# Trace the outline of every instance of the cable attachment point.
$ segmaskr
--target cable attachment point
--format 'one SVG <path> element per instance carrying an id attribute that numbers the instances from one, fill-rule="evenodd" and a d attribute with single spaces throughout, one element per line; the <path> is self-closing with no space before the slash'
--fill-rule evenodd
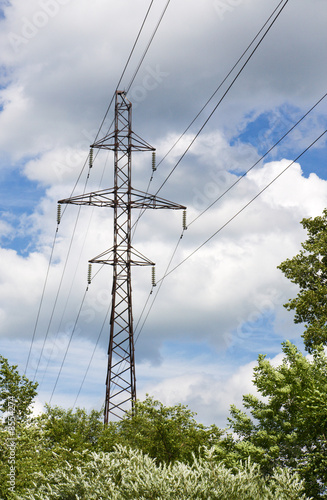
<path id="1" fill-rule="evenodd" d="M 153 266 L 152 269 L 152 287 L 155 287 L 156 285 L 155 269 L 155 266 Z"/>
<path id="2" fill-rule="evenodd" d="M 59 225 L 61 221 L 61 204 L 58 204 L 57 211 L 57 224 Z"/>
<path id="3" fill-rule="evenodd" d="M 91 169 L 93 166 L 93 147 L 90 148 L 89 157 L 89 168 Z"/>
<path id="4" fill-rule="evenodd" d="M 186 210 L 183 210 L 183 230 L 187 230 L 187 217 Z"/>
<path id="5" fill-rule="evenodd" d="M 156 153 L 154 150 L 152 153 L 152 171 L 155 172 L 156 170 Z"/>
<path id="6" fill-rule="evenodd" d="M 88 270 L 88 274 L 87 281 L 88 285 L 91 284 L 92 267 L 92 266 L 91 262 L 90 264 L 89 262 Z"/>

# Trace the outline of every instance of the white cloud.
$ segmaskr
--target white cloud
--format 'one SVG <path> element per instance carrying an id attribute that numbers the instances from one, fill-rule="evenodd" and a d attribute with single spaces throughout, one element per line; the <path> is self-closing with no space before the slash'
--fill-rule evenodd
<path id="1" fill-rule="evenodd" d="M 232 374 L 224 372 L 225 367 L 203 362 L 201 359 L 192 360 L 192 363 L 174 359 L 175 363 L 166 361 L 160 370 L 164 375 L 163 380 L 158 383 L 142 383 L 141 394 L 141 399 L 148 393 L 168 406 L 174 405 L 179 403 L 188 405 L 191 410 L 196 412 L 198 421 L 207 425 L 214 423 L 222 428 L 227 426 L 227 418 L 231 404 L 242 407 L 242 396 L 247 393 L 256 394 L 256 390 L 251 381 L 254 367 L 256 363 L 252 362 L 240 367 Z M 141 376 L 147 376 L 147 371 L 151 372 L 151 377 L 156 378 L 157 372 L 156 367 L 140 365 L 139 370 Z"/>
<path id="2" fill-rule="evenodd" d="M 285 203 L 286 192 L 280 179 L 281 188 L 273 190 L 273 194 L 267 191 L 205 246 L 167 277 L 142 332 L 139 356 L 157 357 L 161 342 L 167 338 L 196 339 L 200 333 L 218 352 L 228 348 L 236 330 L 269 308 L 282 321 L 283 305 L 294 292 L 294 288 L 275 267 L 283 260 L 297 253 L 306 235 L 299 223 L 303 216 L 319 215 L 326 201 L 324 186 L 326 182 L 314 176 L 303 178 L 299 165 L 289 172 L 291 185 L 296 187 Z M 52 267 L 47 285 L 41 329 L 46 328 L 46 317 L 50 318 L 64 265 L 66 265 L 65 275 L 60 292 L 60 302 L 55 311 L 55 325 L 59 323 L 60 310 L 68 299 L 68 309 L 65 314 L 65 321 L 74 321 L 86 285 L 87 261 L 111 246 L 111 212 L 87 207 L 80 214 L 74 235 L 74 240 L 67 263 L 66 259 L 79 207 L 68 206 L 59 228 Z M 32 332 L 46 273 L 56 222 L 56 201 L 62 188 L 57 187 L 51 189 L 32 218 L 37 248 L 46 255 L 35 252 L 24 258 L 12 250 L 3 249 L 2 268 L 3 312 L 2 335 L 6 336 L 9 328 L 13 335 L 27 338 Z M 179 245 L 172 267 L 176 266 L 225 223 L 285 165 L 284 159 L 253 171 L 228 198 L 189 227 Z M 179 238 L 181 226 L 176 217 L 169 221 L 164 213 L 151 212 L 147 223 L 141 219 L 137 232 L 139 243 L 134 246 L 157 263 L 157 280 L 162 278 L 176 242 L 171 236 Z M 150 289 L 150 270 L 136 268 L 133 272 L 134 282 L 134 314 L 136 323 Z M 100 300 L 106 289 L 108 304 L 110 299 L 111 268 L 102 271 L 88 292 L 85 306 L 87 311 Z M 15 317 L 12 311 L 18 297 L 21 311 L 26 311 L 25 319 Z M 92 330 L 97 331 L 104 317 L 93 314 Z M 83 320 L 91 316 L 85 312 L 82 316 L 82 330 L 87 334 L 89 327 Z M 279 333 L 285 337 L 294 336 L 294 329 L 288 324 L 289 330 Z M 146 341 L 155 343 L 152 354 L 146 346 Z M 99 311 L 104 315 L 105 307 L 98 304 Z M 95 265 L 93 275 L 99 270 Z M 22 322 L 29 327 L 22 329 Z M 101 230 L 106 223 L 106 231 Z"/>
<path id="3" fill-rule="evenodd" d="M 280 161 L 265 164 L 264 168 L 252 170 L 248 175 L 249 179 L 253 181 L 258 186 L 259 190 L 265 187 L 286 169 L 287 169 L 280 179 L 278 179 L 266 190 L 262 196 L 266 203 L 273 208 L 284 208 L 294 210 L 295 214 L 299 210 L 308 214 L 307 216 L 315 216 L 323 211 L 326 206 L 326 186 L 327 182 L 319 178 L 315 173 L 311 173 L 308 179 L 303 176 L 300 164 L 298 162 L 291 165 L 292 160 L 285 159 Z M 298 201 L 301 200 L 301 205 Z"/>
<path id="4" fill-rule="evenodd" d="M 88 142 L 85 141 L 84 149 L 70 148 L 63 148 L 53 149 L 47 152 L 40 157 L 30 161 L 25 165 L 24 172 L 28 179 L 41 183 L 47 186 L 62 184 L 65 185 L 60 189 L 70 189 L 70 185 L 74 185 L 74 184 L 86 161 L 88 147 Z"/>
<path id="5" fill-rule="evenodd" d="M 3 132 L 1 146 L 19 154 L 39 152 L 57 144 L 73 147 L 83 139 L 82 130 L 97 130 L 112 92 L 107 90 L 115 87 L 147 7 L 146 2 L 136 6 L 129 4 L 126 16 L 126 2 L 111 4 L 99 0 L 90 6 L 87 2 L 72 0 L 61 5 L 59 0 L 51 0 L 53 15 L 46 13 L 46 2 L 16 0 L 5 8 L 6 19 L 0 21 L 3 27 L 1 38 L 5 56 L 4 60 L 10 68 L 11 85 L 4 91 L 7 105 L 0 118 Z M 245 1 L 222 19 L 216 14 L 213 0 L 207 0 L 186 10 L 183 2 L 179 1 L 169 7 L 134 85 L 142 87 L 148 68 L 158 68 L 168 76 L 161 79 L 153 90 L 147 92 L 143 101 L 136 107 L 139 115 L 148 114 L 148 121 L 141 126 L 158 140 L 167 120 L 180 130 L 187 125 L 206 100 L 275 7 L 273 0 L 261 4 L 256 1 Z M 237 126 L 246 113 L 254 109 L 269 109 L 290 99 L 302 108 L 303 101 L 313 103 L 315 97 L 319 97 L 319 82 L 325 68 L 321 63 L 318 47 L 325 45 L 325 13 L 318 1 L 313 8 L 302 0 L 296 6 L 288 5 L 241 78 L 227 103 L 214 121 L 227 129 Z M 150 36 L 161 11 L 161 6 L 155 6 L 130 64 L 135 67 Z M 25 40 L 16 50 L 10 42 L 10 32 Z M 130 68 L 122 85 L 126 86 L 132 73 Z M 288 44 L 283 42 L 286 29 Z M 296 14 L 297 23 L 291 22 Z"/>
<path id="6" fill-rule="evenodd" d="M 240 78 L 158 195 L 188 206 L 188 229 L 181 240 L 181 213 L 149 210 L 140 220 L 135 236 L 135 247 L 156 263 L 158 281 L 162 278 L 177 242 L 180 241 L 170 269 L 188 259 L 165 280 L 137 342 L 137 356 L 143 393 L 148 388 L 170 400 L 190 401 L 203 419 L 222 419 L 227 407 L 244 393 L 258 348 L 276 353 L 276 343 L 286 338 L 299 339 L 300 331 L 282 305 L 297 291 L 276 268 L 281 261 L 296 254 L 306 236 L 299 222 L 304 217 L 320 215 L 326 204 L 326 181 L 319 177 L 316 162 L 311 160 L 311 175 L 302 175 L 305 155 L 232 221 L 228 222 L 323 130 L 327 103 L 323 103 L 269 158 L 253 170 L 198 220 L 192 221 L 261 156 L 249 138 L 251 122 L 265 112 L 269 125 L 254 134 L 267 145 L 306 111 L 325 91 L 325 66 L 321 62 L 321 47 L 326 46 L 326 11 L 323 0 L 301 1 L 289 3 Z M 21 343 L 20 364 L 27 360 L 26 346 L 32 337 L 56 229 L 56 201 L 70 196 L 125 63 L 148 6 L 148 2 L 115 2 L 75 0 L 14 0 L 4 7 L 0 38 L 4 67 L 0 91 L 0 148 L 5 158 L 3 176 L 8 169 L 45 189 L 32 214 L 9 216 L 7 206 L 0 224 L 1 235 L 12 241 L 12 248 L 0 249 L 0 336 L 5 343 L 9 338 Z M 222 14 L 213 0 L 187 5 L 181 0 L 171 3 L 131 89 L 134 131 L 157 148 L 159 161 L 198 112 L 275 7 L 276 1 L 245 0 Z M 76 318 L 86 286 L 87 261 L 112 246 L 112 211 L 67 205 L 63 210 L 37 330 L 35 350 L 41 349 L 44 335 L 65 337 Z M 80 360 L 81 375 L 110 303 L 111 267 L 100 271 L 95 265 L 94 278 L 87 294 L 78 325 L 80 342 L 72 348 Z M 200 339 L 218 359 L 235 348 L 252 354 L 252 361 L 242 368 L 239 359 L 222 385 L 221 373 L 214 362 L 195 359 L 192 369 L 185 361 L 175 374 L 163 346 L 170 342 L 195 343 Z M 149 191 L 155 194 L 227 87 L 227 82 L 156 172 Z M 111 187 L 113 183 L 112 155 L 101 154 L 96 160 L 85 189 L 87 165 L 73 194 Z M 126 88 L 161 13 L 163 5 L 154 5 L 121 86 Z M 133 269 L 134 318 L 136 324 L 150 291 L 150 269 Z M 140 154 L 133 159 L 133 186 L 144 190 L 151 173 L 151 157 Z M 59 389 L 57 400 L 69 405 L 68 387 L 77 385 L 74 360 L 70 359 L 64 380 L 67 386 Z M 275 337 L 261 346 L 253 324 L 263 316 L 262 329 L 269 315 Z M 100 343 L 99 370 L 91 376 L 97 385 L 104 376 L 105 366 L 103 354 L 108 340 L 106 334 Z M 15 249 L 15 236 L 30 240 L 29 254 L 20 255 Z M 190 258 L 191 253 L 227 223 L 222 230 Z M 324 144 L 310 152 L 321 162 Z M 101 134 L 107 130 L 113 115 L 111 110 Z M 49 395 L 52 378 L 48 378 L 44 397 Z M 152 373 L 156 380 L 144 382 Z M 99 393 L 92 401 L 101 401 Z M 25 198 L 21 192 L 20 208 Z"/>

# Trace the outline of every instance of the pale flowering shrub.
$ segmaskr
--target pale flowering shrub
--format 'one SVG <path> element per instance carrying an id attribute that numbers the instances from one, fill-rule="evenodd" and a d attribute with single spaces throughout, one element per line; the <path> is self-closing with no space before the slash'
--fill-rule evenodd
<path id="1" fill-rule="evenodd" d="M 139 451 L 120 446 L 110 453 L 75 453 L 72 463 L 64 462 L 62 467 L 46 475 L 36 474 L 34 488 L 30 489 L 21 497 L 16 497 L 22 500 L 133 500 L 171 499 L 186 500 L 200 499 L 210 500 L 308 500 L 303 491 L 303 482 L 288 469 L 276 470 L 270 478 L 264 478 L 259 467 L 248 462 L 240 465 L 237 471 L 226 468 L 223 464 L 216 461 L 214 448 L 205 452 L 204 458 L 194 460 L 191 465 L 180 463 L 157 465 L 153 459 Z"/>

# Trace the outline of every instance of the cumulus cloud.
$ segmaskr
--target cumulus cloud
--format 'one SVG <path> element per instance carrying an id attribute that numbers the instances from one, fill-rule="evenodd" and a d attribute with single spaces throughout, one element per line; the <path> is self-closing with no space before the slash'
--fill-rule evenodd
<path id="1" fill-rule="evenodd" d="M 292 317 L 281 305 L 298 291 L 276 268 L 280 262 L 297 253 L 306 235 L 299 222 L 304 217 L 320 215 L 327 202 L 323 160 L 326 145 L 323 141 L 291 167 L 257 197 L 325 127 L 325 101 L 275 151 L 240 180 L 240 175 L 247 171 L 272 144 L 323 95 L 326 69 L 321 62 L 321 47 L 326 45 L 326 11 L 323 0 L 289 3 L 251 61 L 183 159 L 181 157 L 231 81 L 231 77 L 161 163 L 151 181 L 151 157 L 140 154 L 133 157 L 133 186 L 163 196 L 188 207 L 188 229 L 182 235 L 182 215 L 176 211 L 147 211 L 138 222 L 133 245 L 156 264 L 157 287 L 152 294 L 150 269 L 133 269 L 133 302 L 137 341 L 137 365 L 140 393 L 161 394 L 167 404 L 176 400 L 193 405 L 202 419 L 222 421 L 229 405 L 250 388 L 250 373 L 259 350 L 265 349 L 273 356 L 279 349 L 279 342 L 289 337 L 299 342 L 301 330 L 292 324 Z M 57 231 L 57 200 L 113 186 L 113 156 L 102 152 L 96 158 L 92 172 L 88 172 L 87 157 L 149 4 L 143 0 L 139 3 L 74 0 L 15 0 L 3 6 L 0 40 L 3 58 L 0 93 L 1 171 L 5 192 L 8 171 L 21 187 L 13 193 L 11 203 L 1 207 L 0 312 L 0 335 L 6 352 L 24 367 L 35 329 L 33 348 L 37 356 L 57 338 L 63 342 L 44 376 L 41 399 L 47 400 L 81 304 L 77 333 L 70 347 L 63 384 L 58 386 L 57 401 L 69 406 L 76 392 L 110 305 L 112 267 L 92 269 L 94 278 L 85 296 L 88 260 L 112 247 L 112 210 L 66 205 Z M 158 162 L 164 157 L 195 117 L 276 6 L 276 1 L 245 0 L 222 10 L 214 0 L 208 0 L 186 7 L 182 0 L 171 3 L 128 94 L 133 104 L 133 129 L 157 149 Z M 162 5 L 154 5 L 120 86 L 127 89 L 163 9 Z M 80 402 L 101 406 L 108 332 L 107 324 L 98 346 L 91 382 L 101 387 L 92 399 L 89 390 Z M 169 361 L 177 343 L 197 345 L 199 357 L 193 356 L 192 364 L 186 362 L 187 348 Z M 114 114 L 111 108 L 100 134 L 107 133 Z M 35 191 L 35 207 L 26 206 L 28 189 Z M 228 378 L 223 381 L 220 363 L 227 369 Z M 18 343 L 19 350 L 12 348 L 11 340 Z M 210 351 L 210 359 L 200 358 Z"/>

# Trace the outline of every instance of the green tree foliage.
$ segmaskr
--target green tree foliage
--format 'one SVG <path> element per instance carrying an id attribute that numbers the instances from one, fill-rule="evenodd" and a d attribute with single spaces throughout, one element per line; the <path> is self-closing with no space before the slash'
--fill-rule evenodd
<path id="1" fill-rule="evenodd" d="M 191 412 L 187 407 L 180 404 L 174 406 L 168 407 L 148 396 L 143 402 L 137 402 L 135 408 L 135 414 L 129 413 L 118 425 L 120 439 L 120 443 L 140 450 L 152 457 L 159 463 L 170 463 L 177 460 L 187 462 L 192 461 L 192 454 L 198 455 L 202 446 L 210 446 L 218 441 L 222 432 L 214 425 L 208 428 L 196 422 L 194 417 L 196 413 Z"/>
<path id="2" fill-rule="evenodd" d="M 0 413 L 4 414 L 10 410 L 9 406 L 12 402 L 12 406 L 14 409 L 16 423 L 25 420 L 31 414 L 31 405 L 37 393 L 37 389 L 38 383 L 34 383 L 28 380 L 27 377 L 20 375 L 17 369 L 17 365 L 9 365 L 8 360 L 0 355 Z"/>
<path id="3" fill-rule="evenodd" d="M 168 463 L 178 460 L 185 461 L 192 460 L 192 454 L 198 455 L 202 446 L 210 446 L 219 440 L 221 432 L 216 426 L 206 427 L 196 422 L 194 415 L 186 406 L 178 405 L 168 407 L 148 396 L 143 402 L 137 401 L 134 412 L 128 412 L 122 420 L 103 426 L 103 413 L 93 410 L 89 413 L 82 409 L 66 410 L 59 407 L 46 406 L 45 412 L 35 419 L 35 424 L 43 437 L 43 447 L 58 454 L 62 448 L 80 452 L 87 450 L 111 452 L 117 443 L 142 451 L 158 461 Z"/>
<path id="4" fill-rule="evenodd" d="M 46 406 L 44 413 L 17 426 L 14 438 L 15 442 L 15 493 L 22 493 L 27 487 L 32 486 L 34 472 L 41 472 L 47 474 L 59 467 L 68 460 L 72 465 L 75 460 L 75 453 L 82 453 L 87 450 L 92 451 L 101 450 L 104 441 L 109 448 L 109 442 L 114 440 L 116 434 L 108 432 L 109 428 L 104 430 L 102 413 L 92 410 L 89 414 L 85 409 L 67 410 L 57 407 Z M 8 447 L 3 447 L 0 457 L 0 499 L 5 500 L 12 498 L 8 489 Z M 7 443 L 9 436 L 7 425 L 2 425 L 0 430 L 2 443 Z M 113 441 L 110 448 L 113 448 Z M 110 426 L 111 431 L 114 426 Z"/>
<path id="5" fill-rule="evenodd" d="M 296 298 L 289 300 L 285 307 L 289 310 L 295 310 L 295 323 L 305 323 L 305 330 L 303 334 L 304 342 L 306 348 L 310 353 L 317 346 L 321 344 L 327 345 L 327 210 L 325 209 L 322 216 L 303 219 L 301 223 L 308 233 L 308 239 L 302 245 L 302 250 L 294 257 L 283 262 L 279 267 L 288 279 L 300 286 L 300 290 Z"/>
<path id="6" fill-rule="evenodd" d="M 304 344 L 312 356 L 307 358 L 290 342 L 283 343 L 284 358 L 280 366 L 274 366 L 261 354 L 254 372 L 254 383 L 261 397 L 246 394 L 243 398 L 244 410 L 231 406 L 229 422 L 233 433 L 222 436 L 222 431 L 215 426 L 205 427 L 195 421 L 195 414 L 182 404 L 168 407 L 148 396 L 145 401 L 136 403 L 135 412 L 130 412 L 120 421 L 103 426 L 101 413 L 96 411 L 70 410 L 47 406 L 44 413 L 36 418 L 31 418 L 31 404 L 36 394 L 37 385 L 20 376 L 16 367 L 0 356 L 0 412 L 4 417 L 0 425 L 0 499 L 5 500 L 16 498 L 33 500 L 134 499 L 241 499 L 327 499 L 327 359 L 321 344 L 327 344 L 327 209 L 321 217 L 303 219 L 302 224 L 308 232 L 308 238 L 298 255 L 282 263 L 279 267 L 290 280 L 298 285 L 300 290 L 296 298 L 289 301 L 284 307 L 295 311 L 295 323 L 305 323 Z M 8 415 L 13 399 L 15 419 L 16 496 L 8 491 L 6 480 L 10 450 L 6 443 L 10 437 Z"/>
<path id="7" fill-rule="evenodd" d="M 85 409 L 78 408 L 74 411 L 71 409 L 66 410 L 57 406 L 53 407 L 46 405 L 45 412 L 36 418 L 36 422 L 43 436 L 46 447 L 57 452 L 62 447 L 75 451 L 93 450 L 97 449 L 99 439 L 103 432 L 102 413 L 93 409 L 89 414 Z"/>
<path id="8" fill-rule="evenodd" d="M 16 479 L 16 486 L 18 489 L 23 486 L 23 474 L 18 475 L 18 464 L 23 463 L 24 449 L 26 444 L 30 446 L 29 439 L 27 439 L 27 432 L 32 434 L 32 428 L 27 431 L 30 420 L 31 411 L 31 406 L 37 393 L 36 390 L 38 384 L 30 381 L 25 376 L 21 376 L 18 371 L 16 365 L 10 365 L 7 359 L 0 355 L 0 412 L 1 416 L 0 427 L 0 499 L 14 498 L 11 491 L 10 476 L 10 472 Z"/>
<path id="9" fill-rule="evenodd" d="M 259 356 L 258 365 L 254 370 L 254 382 L 263 399 L 252 395 L 243 396 L 243 402 L 246 412 L 240 410 L 232 406 L 229 420 L 232 428 L 237 437 L 228 436 L 218 447 L 218 451 L 227 464 L 235 466 L 236 461 L 250 456 L 252 460 L 260 465 L 265 474 L 270 475 L 274 468 L 287 466 L 297 471 L 304 480 L 307 494 L 315 498 L 327 498 L 327 360 L 322 348 L 315 350 L 312 360 L 307 360 L 292 343 L 287 342 L 283 344 L 284 359 L 280 366 L 274 367 L 263 355 Z"/>
<path id="10" fill-rule="evenodd" d="M 222 431 L 215 426 L 207 427 L 197 423 L 192 412 L 184 405 L 168 407 L 150 397 L 142 402 L 137 402 L 134 414 L 130 413 L 121 421 L 103 426 L 101 413 L 94 411 L 88 413 L 82 409 L 70 410 L 47 406 L 43 414 L 34 418 L 28 416 L 36 388 L 31 387 L 28 380 L 16 378 L 19 388 L 22 381 L 28 387 L 24 418 L 18 419 L 15 438 L 16 484 L 15 495 L 10 492 L 6 484 L 8 452 L 3 445 L 0 455 L 0 498 L 7 500 L 14 498 L 48 499 L 149 498 L 231 498 L 253 499 L 286 498 L 302 498 L 303 484 L 284 467 L 294 468 L 304 480 L 307 495 L 323 499 L 327 465 L 326 461 L 327 363 L 322 350 L 316 350 L 312 362 L 308 360 L 290 343 L 284 345 L 285 359 L 281 367 L 275 368 L 261 355 L 255 373 L 255 382 L 260 393 L 269 400 L 263 403 L 253 396 L 244 396 L 244 403 L 251 416 L 233 407 L 231 411 L 232 428 L 238 436 L 221 437 Z M 17 373 L 17 369 L 5 362 L 6 378 L 2 378 L 1 391 Z M 1 442 L 5 443 L 9 435 L 6 422 L 2 422 L 0 429 Z M 255 465 L 242 466 L 240 461 L 246 464 L 249 456 Z"/>
<path id="11" fill-rule="evenodd" d="M 10 434 L 8 422 L 3 421 L 0 426 L 0 437 L 2 445 L 0 452 L 0 498 L 4 500 L 13 498 L 8 488 L 9 457 L 10 453 L 9 442 L 11 438 L 15 443 L 15 492 L 21 493 L 32 484 L 35 471 L 47 475 L 67 462 L 73 467 L 80 453 L 100 451 L 111 452 L 118 443 L 150 454 L 158 462 L 170 463 L 177 460 L 192 461 L 192 452 L 198 457 L 202 446 L 209 446 L 218 440 L 221 432 L 215 425 L 207 428 L 195 421 L 193 413 L 182 405 L 167 407 L 149 397 L 145 401 L 136 403 L 136 415 L 129 412 L 121 422 L 111 422 L 104 427 L 102 412 L 93 410 L 89 413 L 82 409 L 75 410 L 46 406 L 44 412 L 36 417 L 31 417 L 31 404 L 35 396 L 37 384 L 33 384 L 25 377 L 20 377 L 15 366 L 11 366 L 3 357 L 0 384 L 0 393 L 6 397 L 12 393 L 20 400 L 15 421 L 14 437 Z M 4 398 L 2 402 L 3 411 L 9 408 Z M 85 454 L 85 460 L 92 456 Z"/>
<path id="12" fill-rule="evenodd" d="M 239 465 L 238 471 L 234 473 L 216 460 L 213 450 L 207 451 L 205 456 L 188 464 L 177 462 L 170 464 L 158 464 L 148 456 L 139 451 L 118 446 L 112 453 L 75 453 L 75 460 L 73 466 L 68 462 L 63 463 L 61 467 L 46 475 L 38 473 L 34 487 L 18 498 L 22 500 L 53 500 L 57 499 L 68 500 L 147 500 L 151 499 L 166 500 L 216 500 L 307 500 L 303 490 L 303 484 L 296 475 L 286 469 L 273 472 L 268 481 L 263 477 L 258 466 L 248 463 Z"/>

